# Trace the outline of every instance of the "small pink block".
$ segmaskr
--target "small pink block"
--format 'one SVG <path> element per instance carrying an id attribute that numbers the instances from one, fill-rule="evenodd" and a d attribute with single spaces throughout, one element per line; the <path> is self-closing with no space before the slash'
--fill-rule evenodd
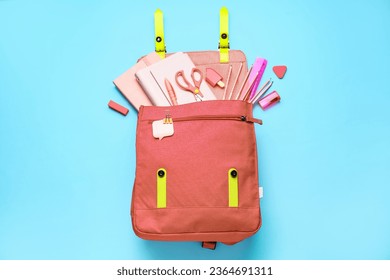
<path id="1" fill-rule="evenodd" d="M 125 116 L 126 116 L 129 110 L 130 109 L 128 109 L 117 103 L 111 100 L 110 100 L 108 104 L 109 108 L 110 108 L 120 113 Z"/>
<path id="2" fill-rule="evenodd" d="M 280 101 L 281 99 L 279 95 L 276 91 L 274 91 L 272 92 L 261 99 L 260 98 L 259 104 L 262 109 L 265 110 L 271 107 Z"/>

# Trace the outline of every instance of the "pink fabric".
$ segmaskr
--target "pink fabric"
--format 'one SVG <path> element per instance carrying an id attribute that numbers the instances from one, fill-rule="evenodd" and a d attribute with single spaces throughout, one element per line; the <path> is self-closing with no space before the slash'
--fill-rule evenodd
<path id="1" fill-rule="evenodd" d="M 136 144 L 136 176 L 133 192 L 131 213 L 134 231 L 139 237 L 154 240 L 172 240 L 215 241 L 235 243 L 254 234 L 261 227 L 261 220 L 258 187 L 258 175 L 256 141 L 253 123 L 231 118 L 245 116 L 252 119 L 252 105 L 243 101 L 226 101 L 218 100 L 200 102 L 170 107 L 142 106 L 139 111 Z M 154 138 L 152 134 L 152 121 L 164 118 L 168 111 L 173 119 L 174 135 L 160 140 Z M 167 174 L 167 208 L 157 208 L 156 202 L 157 192 L 156 171 L 163 167 Z M 238 173 L 239 207 L 228 207 L 228 171 L 232 168 L 236 168 Z"/>
<path id="2" fill-rule="evenodd" d="M 245 54 L 239 50 L 229 50 L 229 63 L 220 63 L 220 55 L 218 50 L 214 51 L 202 51 L 186 52 L 189 56 L 197 68 L 199 68 L 205 75 L 206 71 L 206 68 L 211 68 L 223 77 L 223 81 L 228 88 L 227 95 L 228 95 L 233 87 L 234 81 L 239 73 L 239 76 L 235 87 L 232 94 L 233 97 L 238 95 L 239 90 L 242 83 L 243 83 L 248 70 L 247 62 Z M 217 99 L 222 99 L 225 88 L 215 87 L 212 90 Z M 230 65 L 232 66 L 232 70 L 231 77 L 228 84 L 226 80 L 228 75 Z M 239 72 L 240 66 L 242 63 L 242 68 L 240 74 Z"/>

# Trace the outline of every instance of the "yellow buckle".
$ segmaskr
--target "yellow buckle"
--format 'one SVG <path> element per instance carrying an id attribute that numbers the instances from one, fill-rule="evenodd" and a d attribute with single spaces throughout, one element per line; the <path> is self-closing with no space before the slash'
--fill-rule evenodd
<path id="1" fill-rule="evenodd" d="M 157 9 L 154 14 L 155 34 L 155 50 L 158 55 L 162 58 L 165 58 L 166 50 L 164 35 L 163 15 L 162 10 L 158 9 Z"/>
<path id="2" fill-rule="evenodd" d="M 218 47 L 220 54 L 220 62 L 223 63 L 228 63 L 229 61 L 229 52 L 230 46 L 229 42 L 228 25 L 228 10 L 225 6 L 220 9 L 220 34 Z"/>

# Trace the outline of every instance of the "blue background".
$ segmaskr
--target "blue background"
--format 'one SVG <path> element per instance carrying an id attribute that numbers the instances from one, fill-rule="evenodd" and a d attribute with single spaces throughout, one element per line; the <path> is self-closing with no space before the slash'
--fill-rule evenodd
<path id="1" fill-rule="evenodd" d="M 390 2 L 386 0 L 358 1 L 213 1 L 77 1 L 0 1 L 0 259 L 390 259 L 390 109 L 389 71 L 390 59 Z M 249 65 L 258 56 L 267 58 L 270 62 L 262 81 L 272 77 L 275 82 L 273 88 L 281 94 L 282 102 L 264 113 L 258 106 L 254 111 L 255 116 L 264 120 L 264 125 L 256 127 L 258 141 L 260 181 L 266 195 L 262 200 L 263 226 L 258 234 L 234 246 L 219 245 L 216 251 L 203 250 L 196 242 L 180 243 L 143 241 L 133 234 L 129 217 L 129 211 L 135 164 L 135 145 L 136 111 L 131 109 L 126 118 L 106 107 L 110 99 L 131 107 L 113 85 L 112 80 L 134 64 L 139 57 L 152 51 L 154 47 L 153 13 L 157 7 L 163 9 L 168 52 L 217 49 L 219 30 L 219 8 L 225 5 L 230 9 L 230 44 L 232 49 L 241 49 L 246 53 Z M 279 81 L 272 72 L 272 65 L 288 65 L 286 77 Z"/>

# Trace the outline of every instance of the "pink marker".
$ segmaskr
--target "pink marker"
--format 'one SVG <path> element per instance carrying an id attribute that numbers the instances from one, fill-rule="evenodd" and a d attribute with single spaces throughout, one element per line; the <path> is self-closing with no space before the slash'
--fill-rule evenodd
<path id="1" fill-rule="evenodd" d="M 245 92 L 250 89 L 249 88 L 249 87 L 255 79 L 254 83 L 248 99 L 252 99 L 256 93 L 264 72 L 266 68 L 267 64 L 267 60 L 262 58 L 256 58 L 256 59 L 253 65 L 252 70 L 248 79 L 248 82 L 244 89 L 244 93 Z"/>

